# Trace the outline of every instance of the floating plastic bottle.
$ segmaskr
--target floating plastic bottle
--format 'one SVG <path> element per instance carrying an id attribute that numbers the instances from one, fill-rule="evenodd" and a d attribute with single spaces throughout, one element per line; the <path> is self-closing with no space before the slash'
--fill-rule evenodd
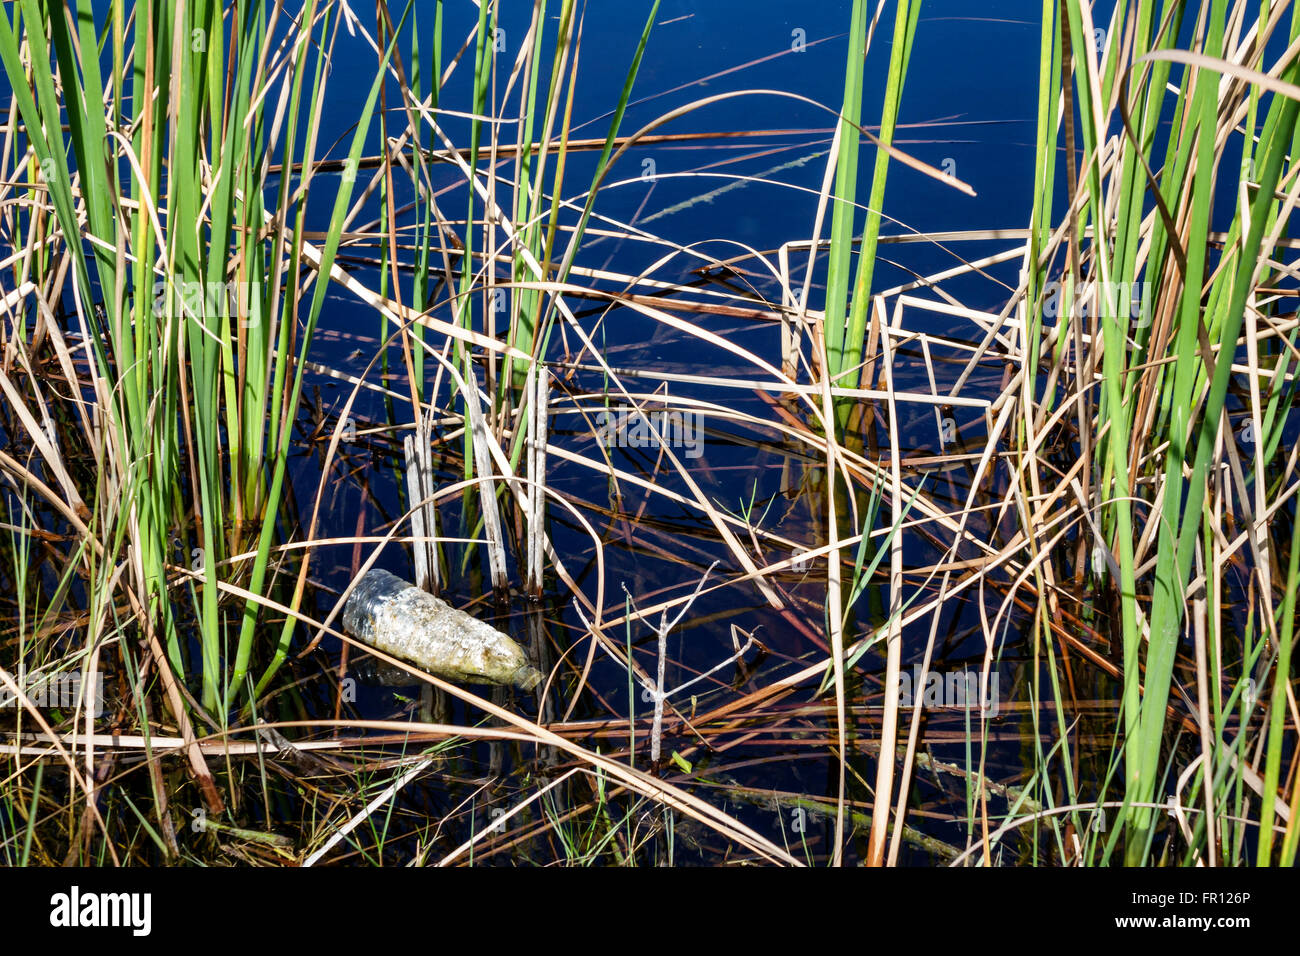
<path id="1" fill-rule="evenodd" d="M 523 649 L 509 637 L 481 621 L 384 570 L 375 567 L 362 576 L 343 607 L 343 629 L 370 646 L 411 663 L 436 676 L 457 682 L 513 685 L 529 691 L 541 681 L 543 675 L 528 664 Z"/>

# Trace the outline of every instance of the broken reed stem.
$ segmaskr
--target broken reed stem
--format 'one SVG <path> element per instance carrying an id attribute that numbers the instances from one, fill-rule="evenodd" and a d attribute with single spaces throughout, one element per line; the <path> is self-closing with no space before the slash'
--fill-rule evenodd
<path id="1" fill-rule="evenodd" d="M 667 636 L 668 628 L 661 626 L 658 631 L 657 640 L 657 676 L 653 715 L 651 741 L 651 766 L 657 766 L 661 753 L 662 724 L 665 695 L 664 691 L 665 669 L 667 650 Z"/>
<path id="2" fill-rule="evenodd" d="M 476 471 L 479 477 L 479 497 L 488 549 L 490 573 L 493 589 L 499 592 L 506 592 L 508 583 L 506 560 L 502 530 L 494 484 L 491 480 L 493 473 L 492 459 L 489 448 L 489 437 L 479 401 L 475 377 L 469 374 L 461 391 L 470 420 Z"/>
<path id="3" fill-rule="evenodd" d="M 881 753 L 893 753 L 896 746 L 902 646 L 901 610 L 902 586 L 902 535 L 895 535 L 891 543 L 890 590 L 890 618 L 886 640 L 886 667 L 881 735 Z M 894 781 L 894 761 L 880 760 L 877 770 L 875 800 L 868 850 L 868 866 L 882 866 L 885 861 L 885 847 Z M 888 400 L 889 436 L 891 456 L 891 479 L 890 483 L 892 520 L 897 522 L 902 512 L 901 479 L 897 406 L 892 397 Z M 892 395 L 894 388 L 894 352 L 891 329 L 882 329 L 880 340 L 886 389 Z M 897 325 L 900 314 L 896 312 L 892 325 Z"/>
<path id="4" fill-rule="evenodd" d="M 423 590 L 432 592 L 430 585 L 431 578 L 427 550 L 425 544 L 426 533 L 421 457 L 418 451 L 420 429 L 417 421 L 417 436 L 404 436 L 403 443 L 406 472 L 405 476 L 411 508 L 412 550 L 416 586 Z"/>
<path id="5" fill-rule="evenodd" d="M 530 480 L 528 487 L 528 530 L 526 587 L 532 596 L 540 597 L 543 586 L 543 560 L 545 552 L 545 512 L 546 448 L 548 437 L 549 374 L 544 365 L 537 363 L 531 371 L 526 389 L 526 400 L 529 411 L 527 469 Z"/>

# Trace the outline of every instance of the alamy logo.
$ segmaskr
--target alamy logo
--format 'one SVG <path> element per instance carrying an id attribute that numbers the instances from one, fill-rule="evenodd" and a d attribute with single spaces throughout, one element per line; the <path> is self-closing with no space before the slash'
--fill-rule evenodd
<path id="1" fill-rule="evenodd" d="M 136 937 L 148 936 L 151 931 L 151 893 L 82 893 L 77 885 L 73 885 L 68 893 L 56 893 L 51 898 L 50 926 L 58 928 L 71 928 L 88 927 L 97 928 L 128 927 Z"/>
<path id="2" fill-rule="evenodd" d="M 85 705 L 94 717 L 101 717 L 103 713 L 103 673 L 96 670 L 83 697 L 83 676 L 80 670 L 50 674 L 34 673 L 23 674 L 21 670 L 14 681 L 33 705 L 39 709 L 73 709 Z M 0 685 L 0 708 L 16 708 L 20 705 L 19 697 L 5 685 Z"/>
<path id="3" fill-rule="evenodd" d="M 944 673 L 931 669 L 926 674 L 923 688 L 921 678 L 921 665 L 917 663 L 910 674 L 905 672 L 900 675 L 900 706 L 907 708 L 915 707 L 918 697 L 925 708 L 943 708 L 970 709 L 985 717 L 996 717 L 1000 706 L 998 689 L 999 675 L 995 672 L 990 674 L 987 695 L 981 693 L 982 680 L 980 671 L 964 670 Z"/>
<path id="4" fill-rule="evenodd" d="M 1044 315 L 1050 318 L 1060 316 L 1087 318 L 1099 307 L 1104 307 L 1109 314 L 1131 319 L 1135 328 L 1144 328 L 1151 323 L 1151 299 L 1145 282 L 1111 282 L 1095 284 L 1091 283 L 1072 291 L 1058 281 L 1050 281 L 1044 288 Z"/>
<path id="5" fill-rule="evenodd" d="M 703 453 L 703 417 L 701 413 L 665 409 L 651 412 L 633 411 L 602 411 L 597 414 L 596 438 L 607 448 L 657 448 L 661 440 L 669 448 L 681 448 L 685 458 L 699 458 Z"/>
<path id="6" fill-rule="evenodd" d="M 171 287 L 171 314 L 208 318 L 224 315 L 238 317 L 243 328 L 256 328 L 260 317 L 251 313 L 252 307 L 260 301 L 260 282 L 166 282 L 159 279 L 153 287 L 153 310 L 155 317 L 167 314 L 169 301 L 168 288 Z"/>

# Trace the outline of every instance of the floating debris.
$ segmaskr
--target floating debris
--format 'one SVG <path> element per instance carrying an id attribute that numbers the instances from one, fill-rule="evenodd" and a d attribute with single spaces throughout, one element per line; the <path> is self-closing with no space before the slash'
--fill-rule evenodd
<path id="1" fill-rule="evenodd" d="M 363 575 L 343 608 L 343 629 L 368 645 L 409 662 L 434 675 L 456 682 L 512 685 L 530 691 L 544 676 L 528 664 L 523 649 L 506 635 L 383 569 L 375 568 Z"/>

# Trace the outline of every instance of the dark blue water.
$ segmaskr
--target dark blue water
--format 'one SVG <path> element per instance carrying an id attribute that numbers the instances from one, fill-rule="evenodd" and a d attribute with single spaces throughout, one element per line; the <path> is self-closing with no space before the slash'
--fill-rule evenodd
<path id="1" fill-rule="evenodd" d="M 798 94 L 826 108 L 767 92 L 727 99 L 678 117 L 654 133 L 761 132 L 743 137 L 637 147 L 619 161 L 595 205 L 594 213 L 691 249 L 657 265 L 655 279 L 685 283 L 702 264 L 758 251 L 774 261 L 777 246 L 810 237 L 843 85 L 850 3 L 672 2 L 661 5 L 620 132 L 626 136 L 677 108 L 729 91 L 764 90 Z M 923 7 L 895 143 L 901 150 L 972 185 L 972 198 L 900 164 L 891 166 L 882 234 L 1025 227 L 1031 211 L 1040 28 L 1036 3 L 934 1 Z M 688 592 L 716 559 L 713 581 L 739 572 L 701 513 L 625 486 L 620 502 L 595 472 L 553 459 L 547 482 L 589 514 L 604 539 L 606 617 L 622 616 L 624 588 L 640 606 Z M 757 636 L 770 649 L 756 676 L 728 669 L 700 686 L 714 691 L 700 710 L 731 699 L 726 683 L 748 692 L 825 656 L 825 564 L 780 579 L 791 610 L 775 614 L 751 585 L 740 585 L 703 595 L 669 643 L 668 687 L 692 678 L 732 654 L 732 625 Z M 738 514 L 750 501 L 766 528 L 809 546 L 824 543 L 824 495 L 802 493 L 776 432 L 711 422 L 704 452 L 691 473 L 713 503 Z M 593 3 L 585 12 L 572 137 L 604 138 L 649 6 L 642 3 Z M 837 765 L 828 747 L 756 742 L 706 752 L 679 725 L 664 749 L 690 751 L 699 778 L 721 773 L 745 786 L 834 799 Z M 585 310 L 573 306 L 589 330 L 598 319 L 610 364 L 668 372 L 745 376 L 754 370 L 725 352 L 664 328 L 630 310 Z M 354 535 L 360 509 L 367 534 L 384 533 L 407 510 L 400 482 L 400 444 L 381 442 L 345 452 L 323 521 L 322 535 Z M 315 360 L 360 375 L 378 348 L 377 321 L 339 290 L 327 306 Z M 343 156 L 375 69 L 375 56 L 361 40 L 340 36 L 324 142 L 341 139 L 333 155 Z M 882 247 L 876 290 L 1007 248 L 1006 241 Z M 629 708 L 626 672 L 599 651 L 574 719 L 626 720 Z M 936 648 L 936 663 L 949 668 L 978 667 L 984 652 L 978 605 L 972 601 L 956 605 Z M 591 237 L 577 264 L 636 276 L 668 256 L 668 245 Z M 589 647 L 566 586 L 554 580 L 542 602 L 551 659 L 569 651 L 581 663 Z M 586 595 L 595 599 L 597 575 L 591 538 L 559 507 L 552 509 L 550 536 Z M 909 822 L 961 847 L 966 828 L 937 818 L 965 813 L 930 779 L 917 780 L 918 813 Z M 455 569 L 444 595 L 463 606 L 480 597 L 487 568 L 482 548 L 452 545 L 447 550 Z M 1015 262 L 947 286 L 969 307 L 999 311 L 1018 267 Z M 863 123 L 877 124 L 890 52 L 892 6 L 872 43 L 865 69 Z M 708 797 L 779 842 L 790 817 L 721 795 L 669 765 L 666 775 Z M 850 798 L 865 804 L 871 797 L 860 781 L 874 781 L 874 723 L 851 720 Z M 712 330 L 779 365 L 778 328 L 726 318 L 704 321 Z M 347 545 L 317 552 L 320 610 L 347 581 L 354 550 Z M 874 649 L 859 660 L 849 688 L 851 701 L 879 707 L 883 658 Z M 1023 696 L 1020 618 L 1005 621 L 1002 697 Z M 669 470 L 654 468 L 655 451 L 615 449 L 614 465 L 686 494 L 684 483 Z M 730 405 L 765 419 L 772 411 L 751 393 L 673 383 L 670 392 Z M 903 408 L 903 454 L 937 453 L 931 411 Z M 881 625 L 887 593 L 872 587 L 855 609 L 848 637 L 856 640 Z M 409 424 L 410 406 L 362 395 L 353 412 L 361 421 Z M 552 441 L 594 457 L 595 440 L 576 416 L 560 413 Z M 447 109 L 470 109 L 472 48 L 440 95 Z M 445 58 L 474 27 L 474 8 L 449 4 L 444 21 Z M 478 612 L 527 642 L 522 599 L 503 607 L 477 602 Z M 570 155 L 564 193 L 580 202 L 594 170 L 597 153 Z M 503 4 L 501 24 L 510 57 L 526 32 L 531 3 Z M 310 502 L 319 480 L 318 452 L 304 453 L 294 479 L 300 503 Z M 1023 766 L 1018 742 L 994 748 L 993 778 L 1018 780 Z M 653 670 L 653 634 L 639 625 L 609 635 L 633 643 L 640 664 Z M 395 707 L 391 690 L 364 687 L 358 708 L 369 716 L 387 716 Z M 932 563 L 943 553 L 918 535 L 904 549 L 909 566 Z M 823 714 L 777 722 L 820 736 L 834 733 L 834 719 Z M 904 668 L 910 672 L 928 637 L 928 624 L 905 633 Z M 778 286 L 748 260 L 751 293 L 779 301 Z M 831 834 L 825 819 L 813 818 L 805 835 L 815 855 L 824 853 Z M 977 452 L 983 427 L 979 414 L 957 411 L 958 426 Z M 347 388 L 321 378 L 321 401 L 327 417 L 341 406 Z M 389 546 L 379 562 L 400 575 L 413 575 L 406 550 Z M 444 535 L 468 534 L 455 501 L 443 509 Z M 432 6 L 416 4 L 422 51 L 429 57 Z M 859 202 L 866 204 L 874 150 L 863 143 Z M 445 215 L 464 218 L 464 189 L 439 198 Z M 937 758 L 965 764 L 964 741 L 932 748 Z M 390 348 L 391 388 L 407 391 L 399 351 Z M 578 376 L 565 386 L 572 394 L 601 388 L 600 376 Z M 922 366 L 903 363 L 900 387 L 923 384 Z M 467 144 L 468 123 L 447 117 L 448 136 Z M 449 808 L 461 799 L 454 789 L 425 797 Z M 379 287 L 374 268 L 348 266 L 365 284 Z M 997 732 L 1016 740 L 1018 718 L 1004 716 Z M 626 746 L 626 736 L 588 742 L 608 750 Z M 398 177 L 398 206 L 411 199 L 408 180 Z M 907 848 L 904 861 L 925 862 L 928 854 Z M 811 702 L 814 685 L 784 703 Z M 435 182 L 456 183 L 459 172 L 435 173 Z M 637 688 L 635 709 L 642 718 L 650 709 Z M 514 707 L 535 714 L 537 701 L 515 700 Z M 506 116 L 518 110 L 517 88 L 503 110 Z M 401 103 L 397 86 L 388 84 L 388 105 Z M 865 833 L 858 831 L 849 852 L 861 853 Z M 502 143 L 514 143 L 514 127 L 504 128 Z M 547 47 L 558 23 L 548 18 Z"/>

